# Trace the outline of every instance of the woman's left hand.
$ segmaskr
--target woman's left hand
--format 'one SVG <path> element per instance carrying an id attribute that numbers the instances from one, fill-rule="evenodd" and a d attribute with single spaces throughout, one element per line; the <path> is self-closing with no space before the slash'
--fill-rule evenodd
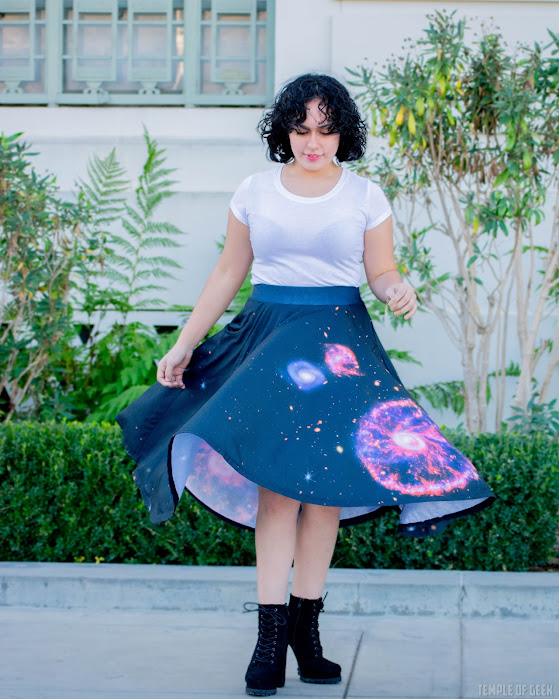
<path id="1" fill-rule="evenodd" d="M 386 290 L 386 294 L 388 298 L 387 304 L 394 313 L 394 315 L 401 315 L 405 313 L 404 319 L 407 320 L 413 316 L 417 309 L 417 299 L 414 288 L 404 282 L 400 282 L 389 286 Z"/>

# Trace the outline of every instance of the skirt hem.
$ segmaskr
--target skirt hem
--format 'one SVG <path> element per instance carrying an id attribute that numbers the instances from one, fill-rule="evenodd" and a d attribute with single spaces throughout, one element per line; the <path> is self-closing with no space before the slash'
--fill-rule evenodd
<path id="1" fill-rule="evenodd" d="M 440 532 L 451 521 L 460 517 L 475 513 L 489 507 L 496 500 L 496 496 L 488 496 L 484 501 L 471 507 L 462 509 L 439 517 L 406 524 L 398 523 L 397 534 L 409 537 L 423 537 Z M 238 465 L 237 461 L 231 457 L 221 448 L 216 448 L 212 438 L 208 438 L 201 430 L 191 431 L 186 430 L 176 433 L 170 440 L 168 450 L 168 473 L 175 511 L 180 499 L 176 490 L 172 473 L 172 459 L 171 455 L 173 440 L 180 434 L 191 434 L 203 440 L 215 451 L 220 454 L 235 471 L 251 482 L 261 486 L 286 497 L 297 500 L 282 487 L 266 485 L 260 483 L 247 473 L 246 469 Z M 341 519 L 339 524 L 340 528 L 353 526 L 379 517 L 391 510 L 397 510 L 400 514 L 399 503 L 387 505 L 383 503 L 376 503 L 375 509 L 367 513 Z M 214 509 L 194 494 L 185 484 L 184 489 L 210 512 L 221 520 L 245 531 L 255 532 L 255 528 L 226 517 Z M 375 503 L 364 503 L 345 505 L 330 505 L 319 502 L 313 500 L 298 500 L 303 503 L 339 507 L 374 507 Z"/>

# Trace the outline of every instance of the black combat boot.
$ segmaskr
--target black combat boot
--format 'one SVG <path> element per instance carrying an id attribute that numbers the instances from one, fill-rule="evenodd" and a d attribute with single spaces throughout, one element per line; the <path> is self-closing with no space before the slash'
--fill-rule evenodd
<path id="1" fill-rule="evenodd" d="M 288 641 L 297 659 L 300 678 L 303 682 L 331 684 L 341 682 L 341 666 L 323 657 L 318 628 L 318 615 L 323 609 L 323 598 L 313 599 L 300 598 L 290 594 L 289 607 Z"/>
<path id="2" fill-rule="evenodd" d="M 244 607 L 244 612 L 259 611 L 258 640 L 245 676 L 247 695 L 266 696 L 276 694 L 277 687 L 283 687 L 285 683 L 285 671 L 288 642 L 288 609 L 287 604 L 262 604 L 255 602 L 245 602 Z M 247 609 L 246 604 L 257 604 L 257 609 Z"/>

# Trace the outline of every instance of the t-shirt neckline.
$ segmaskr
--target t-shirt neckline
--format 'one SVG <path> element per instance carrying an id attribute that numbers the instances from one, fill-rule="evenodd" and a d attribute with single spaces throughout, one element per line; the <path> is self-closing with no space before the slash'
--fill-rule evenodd
<path id="1" fill-rule="evenodd" d="M 276 169 L 275 178 L 275 185 L 278 191 L 284 196 L 294 201 L 305 203 L 315 203 L 324 201 L 335 195 L 341 188 L 347 179 L 348 171 L 346 168 L 342 168 L 341 174 L 335 186 L 330 190 L 324 194 L 316 197 L 307 197 L 294 194 L 285 188 L 281 180 L 281 173 L 285 164 L 283 163 Z"/>

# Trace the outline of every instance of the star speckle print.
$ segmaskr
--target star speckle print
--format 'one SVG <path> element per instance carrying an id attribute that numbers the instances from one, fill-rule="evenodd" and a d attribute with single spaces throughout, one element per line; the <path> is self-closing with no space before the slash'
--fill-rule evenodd
<path id="1" fill-rule="evenodd" d="M 402 519 L 398 532 L 417 537 L 439 531 L 450 518 L 495 498 L 469 460 L 452 446 L 426 412 L 410 397 L 378 339 L 364 303 L 311 306 L 248 300 L 238 319 L 238 331 L 217 332 L 195 349 L 184 377 L 185 388 L 179 391 L 156 383 L 131 404 L 126 438 L 141 460 L 133 476 L 155 523 L 171 517 L 184 489 L 223 521 L 255 529 L 260 486 L 303 503 L 340 507 L 340 525 L 370 519 L 386 508 L 395 508 Z"/>

